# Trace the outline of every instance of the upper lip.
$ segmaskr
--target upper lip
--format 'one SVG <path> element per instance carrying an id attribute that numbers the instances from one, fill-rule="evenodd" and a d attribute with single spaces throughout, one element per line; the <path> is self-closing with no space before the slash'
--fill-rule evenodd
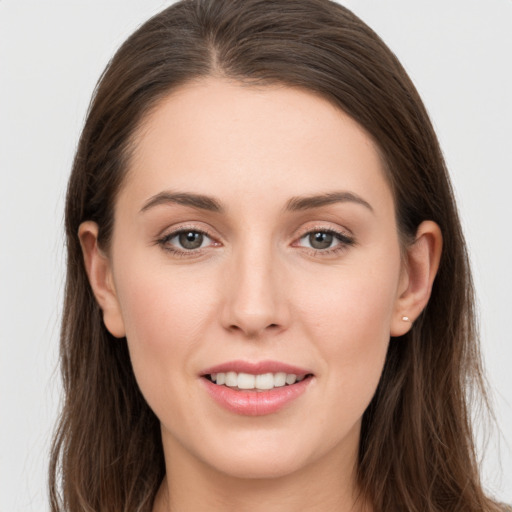
<path id="1" fill-rule="evenodd" d="M 208 368 L 201 372 L 202 376 L 214 373 L 222 373 L 231 372 L 252 374 L 255 375 L 269 373 L 276 373 L 283 372 L 288 374 L 303 375 L 307 375 L 312 373 L 310 370 L 293 365 L 277 361 L 266 360 L 255 362 L 240 360 L 233 360 L 235 361 L 224 362 Z"/>

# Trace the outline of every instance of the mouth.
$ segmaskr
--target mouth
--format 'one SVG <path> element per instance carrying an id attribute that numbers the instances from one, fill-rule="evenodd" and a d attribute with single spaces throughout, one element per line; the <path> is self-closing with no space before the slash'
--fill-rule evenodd
<path id="1" fill-rule="evenodd" d="M 276 413 L 282 409 L 290 407 L 295 403 L 299 403 L 302 395 L 307 394 L 308 390 L 314 387 L 313 383 L 315 375 L 308 370 L 280 362 L 272 361 L 251 362 L 243 361 L 231 361 L 205 370 L 200 375 L 204 388 L 212 399 L 221 407 L 232 413 L 248 416 L 262 416 Z"/>
<path id="2" fill-rule="evenodd" d="M 229 371 L 223 372 L 210 373 L 202 376 L 218 386 L 224 386 L 237 391 L 251 391 L 260 392 L 269 391 L 278 388 L 291 386 L 306 379 L 311 378 L 313 374 L 307 373 L 297 374 L 293 373 L 279 372 L 271 373 L 273 372 L 254 374 L 242 372 Z"/>

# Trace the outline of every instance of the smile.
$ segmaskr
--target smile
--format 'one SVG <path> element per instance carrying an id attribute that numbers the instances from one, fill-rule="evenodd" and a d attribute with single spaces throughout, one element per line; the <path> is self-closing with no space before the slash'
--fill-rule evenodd
<path id="1" fill-rule="evenodd" d="M 305 375 L 298 375 L 284 372 L 270 373 L 264 373 L 256 375 L 242 372 L 238 373 L 233 371 L 214 373 L 205 376 L 214 383 L 220 386 L 226 386 L 240 391 L 247 390 L 265 391 L 280 387 L 289 386 L 301 381 L 307 376 Z"/>
<path id="2" fill-rule="evenodd" d="M 261 416 L 276 413 L 282 409 L 293 405 L 311 386 L 316 379 L 313 373 L 305 369 L 279 362 L 271 361 L 254 362 L 240 361 L 232 361 L 205 370 L 201 375 L 201 380 L 208 394 L 216 404 L 225 410 L 238 415 L 255 416 Z"/>

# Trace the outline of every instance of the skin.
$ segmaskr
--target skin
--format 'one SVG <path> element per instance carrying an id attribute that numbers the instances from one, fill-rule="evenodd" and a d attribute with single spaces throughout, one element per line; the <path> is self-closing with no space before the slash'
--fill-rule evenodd
<path id="1" fill-rule="evenodd" d="M 288 87 L 249 87 L 215 77 L 173 90 L 143 122 L 136 135 L 134 153 L 116 204 L 113 238 L 108 255 L 97 246 L 97 225 L 86 221 L 79 229 L 88 274 L 109 331 L 117 337 L 126 336 L 137 381 L 148 403 L 160 419 L 167 473 L 155 503 L 155 511 L 205 510 L 270 511 L 372 510 L 363 498 L 358 500 L 355 473 L 361 418 L 378 385 L 390 337 L 403 335 L 417 316 L 427 303 L 441 253 L 441 237 L 438 226 L 428 220 L 419 226 L 416 242 L 401 252 L 392 194 L 376 147 L 364 130 L 346 114 L 312 93 Z M 275 360 L 306 368 L 314 375 L 305 393 L 279 412 L 259 417 L 242 416 L 219 407 L 205 391 L 199 374 L 207 367 L 232 360 Z M 151 199 L 164 192 L 201 194 L 214 198 L 223 207 L 223 213 L 166 201 L 147 206 Z M 343 191 L 351 198 L 302 210 L 285 210 L 290 199 Z M 200 249 L 186 250 L 172 234 L 181 229 L 207 233 Z M 328 248 L 313 249 L 310 233 L 341 232 Z"/>

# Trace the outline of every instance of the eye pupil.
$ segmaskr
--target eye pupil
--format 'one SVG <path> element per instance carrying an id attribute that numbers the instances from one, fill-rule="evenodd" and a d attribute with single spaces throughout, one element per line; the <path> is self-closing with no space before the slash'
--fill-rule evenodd
<path id="1" fill-rule="evenodd" d="M 201 247 L 203 240 L 203 234 L 198 232 L 189 231 L 187 232 L 180 233 L 179 238 L 179 242 L 181 246 L 187 249 L 195 249 Z"/>
<path id="2" fill-rule="evenodd" d="M 317 232 L 309 235 L 309 241 L 312 247 L 316 249 L 322 249 L 329 248 L 332 244 L 333 239 L 333 235 L 329 233 L 321 232 Z"/>

